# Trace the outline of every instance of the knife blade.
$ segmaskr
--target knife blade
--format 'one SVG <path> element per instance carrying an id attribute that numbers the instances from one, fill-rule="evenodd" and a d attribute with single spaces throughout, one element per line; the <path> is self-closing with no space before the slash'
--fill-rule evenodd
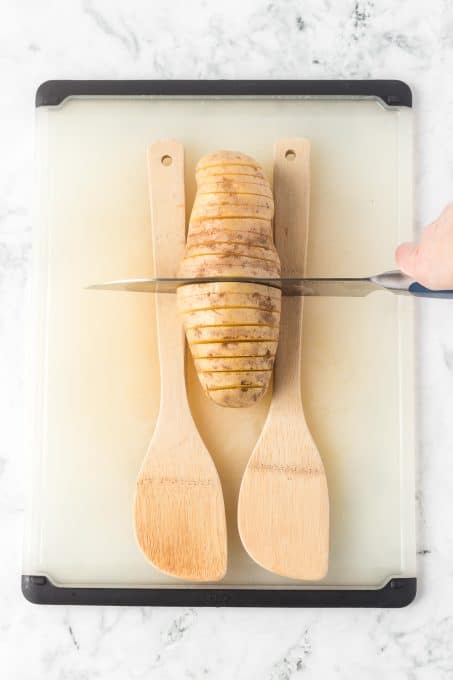
<path id="1" fill-rule="evenodd" d="M 89 290 L 105 290 L 154 293 L 175 293 L 178 287 L 192 284 L 226 282 L 253 283 L 280 288 L 283 295 L 290 296 L 356 297 L 363 297 L 377 290 L 386 290 L 396 294 L 410 294 L 421 297 L 453 299 L 453 291 L 449 290 L 435 291 L 423 287 L 412 278 L 399 271 L 390 271 L 375 276 L 356 278 L 279 278 L 262 279 L 229 277 L 195 278 L 144 278 L 115 280 L 88 286 Z"/>

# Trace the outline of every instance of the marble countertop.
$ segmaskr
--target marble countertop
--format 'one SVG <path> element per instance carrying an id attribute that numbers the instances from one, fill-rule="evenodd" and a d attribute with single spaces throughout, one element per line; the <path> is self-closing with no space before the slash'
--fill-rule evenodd
<path id="1" fill-rule="evenodd" d="M 68 0 L 64 3 L 3 0 L 0 9 L 0 62 L 2 66 L 1 112 L 0 217 L 0 408 L 3 435 L 0 446 L 0 522 L 2 545 L 0 564 L 0 676 L 12 680 L 102 680 L 147 679 L 286 680 L 299 678 L 331 680 L 379 679 L 386 676 L 394 680 L 440 680 L 453 677 L 453 417 L 453 310 L 448 303 L 433 301 L 418 304 L 418 377 L 419 393 L 417 510 L 419 594 L 414 604 L 404 610 L 324 610 L 180 609 L 35 607 L 24 600 L 19 590 L 24 489 L 24 313 L 25 289 L 30 269 L 34 93 L 39 83 L 50 78 L 402 78 L 413 88 L 416 113 L 416 217 L 418 229 L 432 219 L 453 196 L 453 85 L 453 5 L 445 0 L 432 0 L 428 10 L 425 2 L 396 3 L 392 0 L 231 0 L 222 3 L 203 0 L 133 0 Z"/>

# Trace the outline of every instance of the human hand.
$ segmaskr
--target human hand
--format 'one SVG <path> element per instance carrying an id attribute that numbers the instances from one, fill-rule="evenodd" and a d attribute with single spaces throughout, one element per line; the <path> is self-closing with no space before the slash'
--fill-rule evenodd
<path id="1" fill-rule="evenodd" d="M 432 290 L 453 289 L 453 203 L 449 203 L 438 218 L 425 229 L 419 243 L 403 243 L 397 249 L 395 255 L 398 266 L 406 274 L 412 277 L 422 285 Z"/>

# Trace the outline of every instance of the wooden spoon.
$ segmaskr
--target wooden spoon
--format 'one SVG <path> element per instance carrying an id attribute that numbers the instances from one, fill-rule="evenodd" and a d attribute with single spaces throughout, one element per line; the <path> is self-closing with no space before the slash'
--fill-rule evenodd
<path id="1" fill-rule="evenodd" d="M 275 573 L 296 579 L 317 580 L 325 576 L 328 565 L 329 517 L 328 489 L 323 464 L 304 417 L 300 381 L 303 297 L 282 297 L 280 340 L 275 365 L 273 398 L 265 425 L 245 470 L 240 491 L 238 511 L 239 532 L 244 546 L 252 558 L 263 567 Z M 305 276 L 305 270 L 309 208 L 309 142 L 304 139 L 280 139 L 275 146 L 274 161 L 275 241 L 281 259 L 282 277 Z"/>
<path id="2" fill-rule="evenodd" d="M 161 394 L 160 407 L 156 427 L 138 477 L 135 500 L 135 529 L 138 542 L 143 552 L 153 565 L 167 574 L 195 581 L 213 581 L 221 579 L 225 574 L 227 562 L 227 541 L 224 503 L 219 477 L 210 455 L 203 443 L 192 418 L 186 394 L 185 371 L 185 338 L 176 305 L 176 295 L 159 293 L 155 296 L 160 367 Z M 184 149 L 177 141 L 159 141 L 149 148 L 148 161 L 155 272 L 155 277 L 175 277 L 180 261 L 184 254 L 185 236 Z"/>

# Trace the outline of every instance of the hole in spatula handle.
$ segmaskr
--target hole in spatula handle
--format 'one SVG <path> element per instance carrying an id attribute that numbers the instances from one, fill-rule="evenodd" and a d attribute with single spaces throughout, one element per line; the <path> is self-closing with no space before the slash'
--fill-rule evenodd
<path id="1" fill-rule="evenodd" d="M 162 165 L 166 166 L 170 166 L 172 163 L 172 157 L 169 155 L 163 155 L 161 159 L 161 161 Z"/>
<path id="2" fill-rule="evenodd" d="M 289 161 L 294 161 L 296 157 L 296 154 L 294 150 L 290 149 L 288 149 L 285 153 L 285 158 Z"/>

